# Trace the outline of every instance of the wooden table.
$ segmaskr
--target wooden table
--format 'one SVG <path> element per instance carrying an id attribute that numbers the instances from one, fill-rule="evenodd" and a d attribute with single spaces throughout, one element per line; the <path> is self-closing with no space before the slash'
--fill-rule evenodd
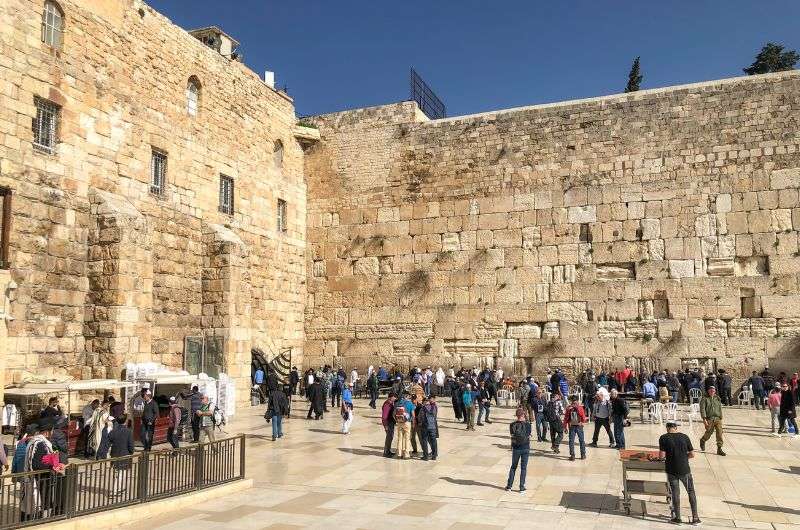
<path id="1" fill-rule="evenodd" d="M 671 493 L 665 474 L 663 480 L 648 480 L 632 478 L 628 475 L 638 472 L 658 472 L 665 473 L 665 462 L 658 459 L 659 451 L 652 451 L 631 449 L 619 450 L 623 471 L 623 497 L 622 504 L 626 514 L 630 516 L 632 495 L 664 495 L 671 510 Z M 647 515 L 646 504 L 642 499 L 641 504 L 643 517 Z"/>

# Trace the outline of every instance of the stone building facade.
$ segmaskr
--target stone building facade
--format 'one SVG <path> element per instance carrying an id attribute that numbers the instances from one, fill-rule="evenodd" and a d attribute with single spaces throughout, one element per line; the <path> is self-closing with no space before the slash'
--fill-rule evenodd
<path id="1" fill-rule="evenodd" d="M 800 75 L 795 71 L 428 121 L 411 102 L 317 116 L 322 141 L 305 154 L 308 188 L 308 303 L 306 309 L 306 364 L 337 363 L 361 365 L 496 365 L 521 373 L 558 365 L 571 372 L 587 367 L 610 368 L 629 363 L 641 368 L 675 368 L 695 362 L 727 368 L 740 376 L 766 365 L 796 368 L 800 315 L 798 232 L 800 228 Z"/>
<path id="2" fill-rule="evenodd" d="M 273 354 L 288 347 L 302 360 L 306 270 L 306 188 L 303 176 L 303 156 L 292 99 L 268 86 L 244 65 L 211 49 L 139 0 L 0 0 L 0 185 L 13 191 L 10 237 L 10 301 L 5 354 L 6 383 L 41 377 L 119 377 L 126 361 L 158 361 L 177 368 L 183 367 L 185 337 L 207 335 L 220 338 L 221 368 L 240 381 L 240 397 L 246 397 L 251 347 Z M 57 10 L 63 32 L 53 41 L 52 19 L 42 20 L 46 9 Z M 278 200 L 285 202 L 285 218 L 278 220 Z"/>

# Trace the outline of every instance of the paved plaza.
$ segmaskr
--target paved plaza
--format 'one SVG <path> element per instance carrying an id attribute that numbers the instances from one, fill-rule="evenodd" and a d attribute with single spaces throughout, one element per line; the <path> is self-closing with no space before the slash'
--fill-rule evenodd
<path id="1" fill-rule="evenodd" d="M 271 429 L 260 416 L 264 411 L 254 409 L 243 412 L 228 432 L 244 431 L 251 435 L 247 449 L 248 477 L 255 479 L 255 488 L 187 509 L 128 525 L 126 529 L 159 529 L 170 530 L 335 528 L 345 526 L 350 529 L 529 528 L 538 527 L 624 529 L 673 527 L 667 521 L 668 510 L 663 498 L 648 503 L 649 517 L 627 516 L 617 507 L 622 489 L 622 470 L 616 451 L 608 448 L 604 432 L 597 449 L 589 448 L 587 461 L 569 462 L 565 445 L 560 455 L 551 454 L 549 444 L 533 442 L 525 494 L 504 491 L 510 459 L 508 426 L 514 410 L 494 408 L 495 422 L 470 433 L 454 421 L 448 398 L 440 404 L 440 456 L 436 462 L 390 460 L 382 457 L 383 431 L 379 424 L 379 410 L 373 411 L 360 399 L 356 405 L 356 418 L 350 435 L 339 434 L 339 416 L 334 411 L 320 421 L 307 421 L 299 410 L 304 402 L 295 400 L 298 405 L 284 428 L 286 436 L 280 442 L 271 442 Z M 726 412 L 726 458 L 715 455 L 713 442 L 691 462 L 697 491 L 702 527 L 800 529 L 800 460 L 798 456 L 799 440 L 769 436 L 769 413 L 729 407 Z M 637 410 L 632 411 L 633 427 L 626 431 L 629 448 L 655 449 L 664 427 L 640 423 Z M 681 429 L 690 435 L 696 448 L 702 425 L 695 424 L 693 433 L 685 422 Z M 682 499 L 683 520 L 690 519 L 685 494 Z"/>

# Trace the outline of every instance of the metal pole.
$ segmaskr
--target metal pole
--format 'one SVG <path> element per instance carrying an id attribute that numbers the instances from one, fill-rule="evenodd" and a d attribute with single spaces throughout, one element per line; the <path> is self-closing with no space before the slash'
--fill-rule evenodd
<path id="1" fill-rule="evenodd" d="M 246 455 L 245 451 L 246 443 L 246 438 L 245 434 L 240 434 L 240 441 L 241 445 L 240 450 L 240 479 L 245 479 L 245 469 Z"/>

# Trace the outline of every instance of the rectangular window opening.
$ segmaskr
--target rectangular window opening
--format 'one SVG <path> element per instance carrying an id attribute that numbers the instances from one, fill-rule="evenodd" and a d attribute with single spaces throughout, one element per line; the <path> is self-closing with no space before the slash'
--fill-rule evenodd
<path id="1" fill-rule="evenodd" d="M 585 223 L 580 225 L 579 242 L 584 243 L 592 243 L 592 238 L 589 224 Z"/>
<path id="2" fill-rule="evenodd" d="M 288 228 L 287 209 L 287 202 L 281 199 L 278 199 L 277 204 L 277 230 L 280 232 L 287 232 Z"/>
<path id="3" fill-rule="evenodd" d="M 162 196 L 165 191 L 167 164 L 167 154 L 153 148 L 151 158 L 151 169 L 150 192 L 155 195 Z"/>
<path id="4" fill-rule="evenodd" d="M 233 215 L 234 211 L 234 181 L 232 177 L 220 174 L 219 211 L 229 215 Z"/>
<path id="5" fill-rule="evenodd" d="M 60 107 L 52 102 L 35 96 L 34 101 L 36 109 L 36 117 L 33 121 L 32 125 L 33 131 L 33 145 L 35 149 L 48 154 L 54 154 L 58 143 L 58 130 L 60 114 Z"/>

